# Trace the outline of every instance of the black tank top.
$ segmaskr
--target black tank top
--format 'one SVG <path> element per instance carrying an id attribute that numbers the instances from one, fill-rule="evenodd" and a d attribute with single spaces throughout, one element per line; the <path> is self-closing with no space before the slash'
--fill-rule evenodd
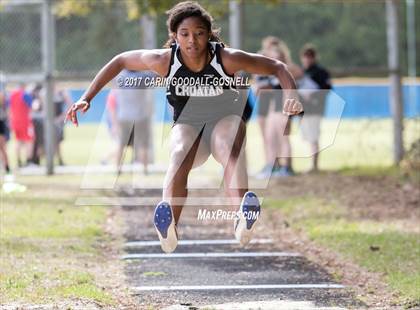
<path id="1" fill-rule="evenodd" d="M 170 66 L 166 77 L 169 81 L 166 94 L 169 104 L 173 107 L 174 113 L 174 121 L 200 124 L 203 123 L 216 120 L 231 114 L 242 115 L 245 105 L 239 99 L 239 92 L 233 84 L 234 77 L 226 73 L 221 60 L 220 51 L 224 47 L 222 43 L 216 42 L 209 42 L 208 48 L 210 53 L 210 62 L 199 72 L 194 72 L 188 69 L 182 61 L 181 58 L 179 45 L 175 43 L 171 46 L 172 50 Z"/>

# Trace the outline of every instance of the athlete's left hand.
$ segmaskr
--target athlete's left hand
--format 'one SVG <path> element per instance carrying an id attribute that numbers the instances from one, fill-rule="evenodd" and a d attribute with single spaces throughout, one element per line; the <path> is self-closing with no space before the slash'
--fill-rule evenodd
<path id="1" fill-rule="evenodd" d="M 296 115 L 301 113 L 302 111 L 303 113 L 303 106 L 301 102 L 300 102 L 296 99 L 286 99 L 283 106 L 283 113 L 287 115 Z"/>
<path id="2" fill-rule="evenodd" d="M 90 108 L 90 104 L 87 100 L 81 99 L 80 98 L 77 102 L 72 105 L 71 106 L 66 113 L 65 119 L 64 121 L 65 123 L 68 119 L 69 120 L 75 125 L 78 126 L 77 113 L 79 110 L 83 112 L 84 113 Z"/>

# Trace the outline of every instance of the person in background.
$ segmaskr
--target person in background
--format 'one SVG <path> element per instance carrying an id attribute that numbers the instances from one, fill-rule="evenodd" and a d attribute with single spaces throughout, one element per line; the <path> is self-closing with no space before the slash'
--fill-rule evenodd
<path id="1" fill-rule="evenodd" d="M 6 102 L 7 98 L 6 96 L 6 92 L 4 84 L 0 80 L 0 159 L 6 174 L 10 174 L 11 170 L 10 169 L 8 156 L 7 151 L 7 143 L 9 131 L 8 126 Z"/>
<path id="2" fill-rule="evenodd" d="M 113 145 L 109 152 L 105 156 L 100 163 L 104 165 L 110 162 L 116 162 L 117 155 L 119 144 L 119 126 L 117 116 L 117 111 L 115 89 L 111 89 L 108 94 L 106 101 L 106 122 L 109 134 Z"/>
<path id="3" fill-rule="evenodd" d="M 116 112 L 119 136 L 119 145 L 117 153 L 117 167 L 120 167 L 124 148 L 132 142 L 135 161 L 140 161 L 143 165 L 143 173 L 148 175 L 148 165 L 149 161 L 148 154 L 149 140 L 151 135 L 150 124 L 151 119 L 154 110 L 153 99 L 154 94 L 153 89 L 147 89 L 143 83 L 134 87 L 119 87 L 115 90 Z M 144 81 L 146 77 L 152 78 L 156 74 L 149 72 L 139 72 L 124 70 L 120 75 L 118 79 L 134 78 L 133 80 L 141 78 Z"/>
<path id="4" fill-rule="evenodd" d="M 283 105 L 282 91 L 278 79 L 273 76 L 265 76 L 257 75 L 255 89 L 258 96 L 258 120 L 263 138 L 266 155 L 266 162 L 263 168 L 256 176 L 259 179 L 265 179 L 271 177 L 284 177 L 293 175 L 291 155 L 291 148 L 287 126 L 289 117 L 282 113 Z M 290 72 L 295 78 L 299 78 L 303 73 L 301 69 L 292 62 L 289 49 L 283 41 L 276 37 L 268 36 L 262 40 L 262 49 L 260 53 L 265 56 L 279 60 L 287 65 Z"/>
<path id="5" fill-rule="evenodd" d="M 33 88 L 31 92 L 32 100 L 32 120 L 34 128 L 35 136 L 32 151 L 31 160 L 33 164 L 40 165 L 40 160 L 44 153 L 44 116 L 42 106 L 43 108 L 43 101 L 41 97 L 41 93 L 42 85 L 37 83 Z"/>
<path id="6" fill-rule="evenodd" d="M 64 165 L 61 149 L 61 144 L 64 139 L 64 121 L 66 116 L 66 112 L 68 108 L 72 105 L 72 100 L 70 96 L 66 90 L 59 89 L 55 86 L 54 96 L 53 100 L 54 112 L 54 119 L 55 141 L 55 155 L 57 156 L 59 165 Z"/>
<path id="7" fill-rule="evenodd" d="M 11 92 L 10 96 L 9 105 L 10 126 L 16 140 L 16 152 L 18 168 L 26 165 L 31 157 L 33 141 L 35 137 L 34 130 L 31 118 L 31 114 L 32 98 L 29 93 L 25 91 L 25 84 L 21 83 L 18 88 Z M 24 151 L 24 159 L 22 162 L 22 153 Z"/>
<path id="8" fill-rule="evenodd" d="M 45 90 L 43 89 L 41 84 L 36 84 L 31 92 L 32 102 L 32 119 L 35 135 L 32 151 L 31 162 L 35 164 L 39 165 L 42 157 L 45 155 L 44 140 L 45 118 L 46 120 L 45 101 Z M 57 90 L 55 85 L 54 88 L 53 106 L 54 110 L 53 113 L 54 117 L 53 121 L 54 125 L 54 155 L 57 156 L 59 166 L 64 164 L 61 152 L 61 143 L 64 139 L 64 125 L 65 113 L 69 105 L 71 105 L 72 101 L 69 94 L 64 90 Z"/>
<path id="9" fill-rule="evenodd" d="M 303 138 L 310 144 L 311 154 L 313 154 L 311 170 L 308 172 L 318 172 L 320 127 L 322 117 L 324 113 L 326 100 L 328 94 L 328 90 L 332 89 L 329 72 L 318 63 L 318 57 L 316 48 L 311 44 L 305 44 L 301 50 L 300 54 L 300 58 L 304 71 L 304 77 L 298 82 L 298 86 L 301 90 L 299 91 L 302 102 L 304 106 L 305 115 L 301 123 L 301 130 Z"/>
<path id="10" fill-rule="evenodd" d="M 274 154 L 277 152 L 277 142 L 267 138 L 270 137 L 274 137 L 275 127 L 269 112 L 272 111 L 272 96 L 273 92 L 271 90 L 275 87 L 271 82 L 273 81 L 270 76 L 262 75 L 254 75 L 254 81 L 253 90 L 257 98 L 258 103 L 257 107 L 257 119 L 261 132 L 265 153 L 265 163 L 261 171 L 257 173 L 256 178 L 261 179 L 269 178 L 273 172 L 277 171 L 280 167 L 280 166 L 276 157 L 273 163 Z M 278 38 L 270 36 L 262 39 L 262 48 L 258 53 L 265 56 L 270 57 L 269 52 L 271 47 L 279 42 Z M 277 109 L 281 110 L 279 102 L 274 102 L 275 106 L 273 110 Z"/>

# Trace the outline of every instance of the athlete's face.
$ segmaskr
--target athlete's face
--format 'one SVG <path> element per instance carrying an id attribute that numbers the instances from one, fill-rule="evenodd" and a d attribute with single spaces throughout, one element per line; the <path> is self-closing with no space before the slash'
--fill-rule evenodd
<path id="1" fill-rule="evenodd" d="M 200 57 L 205 57 L 207 54 L 207 43 L 209 39 L 209 32 L 205 25 L 200 18 L 196 17 L 188 17 L 183 20 L 179 25 L 176 33 L 174 34 L 177 41 L 180 46 L 180 48 L 184 55 L 195 58 Z"/>

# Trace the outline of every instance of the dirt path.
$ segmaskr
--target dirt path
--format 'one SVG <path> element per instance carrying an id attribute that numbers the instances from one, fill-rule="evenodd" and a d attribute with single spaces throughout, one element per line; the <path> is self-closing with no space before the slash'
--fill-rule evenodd
<path id="1" fill-rule="evenodd" d="M 170 306 L 174 309 L 195 309 L 207 305 L 242 303 L 242 308 L 238 304 L 236 309 L 251 309 L 264 304 L 264 309 L 289 309 L 293 307 L 297 309 L 356 308 L 365 308 L 363 304 L 354 298 L 347 288 L 333 287 L 337 284 L 324 268 L 311 262 L 303 255 L 292 248 L 288 242 L 283 242 L 278 236 L 277 223 L 273 222 L 272 212 L 263 212 L 254 235 L 257 241 L 263 239 L 264 243 L 254 243 L 243 249 L 236 244 L 223 244 L 179 245 L 174 254 L 184 253 L 185 257 L 170 258 L 165 256 L 149 258 L 140 256 L 146 254 L 162 254 L 159 245 L 133 246 L 126 248 L 127 255 L 136 254 L 141 257 L 126 260 L 125 270 L 129 284 L 139 303 L 139 307 L 146 308 L 151 305 L 159 309 L 165 306 Z M 233 240 L 233 222 L 219 220 L 197 221 L 198 207 L 184 207 L 179 229 L 181 240 Z M 152 222 L 154 206 L 144 206 L 140 207 L 123 207 L 127 228 L 125 236 L 128 242 L 137 241 L 152 241 L 157 239 Z M 250 255 L 246 257 L 190 257 L 191 253 L 214 253 L 211 255 Z M 159 191 L 150 190 L 147 195 L 160 195 Z M 200 197 L 200 191 L 192 191 L 191 195 Z M 209 210 L 221 208 L 212 206 L 205 207 L 200 206 Z M 230 309 L 235 306 L 231 304 L 221 308 Z M 255 302 L 250 304 L 244 302 Z"/>

